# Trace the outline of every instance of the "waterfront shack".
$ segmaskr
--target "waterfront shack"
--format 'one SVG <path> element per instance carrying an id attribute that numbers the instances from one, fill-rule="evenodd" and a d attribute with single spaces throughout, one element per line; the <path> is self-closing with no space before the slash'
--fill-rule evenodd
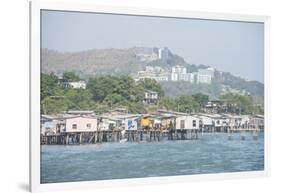
<path id="1" fill-rule="evenodd" d="M 227 128 L 229 124 L 229 119 L 226 119 L 228 118 L 224 115 L 218 114 L 209 114 L 209 118 L 210 117 L 213 119 L 214 123 L 214 127 L 216 132 L 226 132 L 227 130 Z"/>
<path id="2" fill-rule="evenodd" d="M 130 131 L 134 130 L 134 131 L 138 130 L 138 121 L 140 117 L 141 116 L 133 115 L 129 116 L 131 115 L 127 116 L 123 116 L 125 126 L 125 130 L 127 131 L 131 130 Z"/>
<path id="3" fill-rule="evenodd" d="M 175 123 L 176 115 L 168 114 L 162 114 L 161 117 L 161 125 L 163 130 L 166 131 L 170 129 L 174 129 L 175 127 Z"/>
<path id="4" fill-rule="evenodd" d="M 233 131 L 238 131 L 245 130 L 243 131 L 250 130 L 250 115 L 240 115 L 228 114 L 224 114 L 224 116 L 225 116 L 228 123 L 229 128 Z"/>
<path id="5" fill-rule="evenodd" d="M 57 125 L 58 121 L 57 121 L 56 117 L 48 115 L 41 115 L 40 124 L 40 130 L 41 128 L 40 132 L 42 136 L 51 135 L 53 135 L 57 133 L 58 132 L 57 129 Z"/>
<path id="6" fill-rule="evenodd" d="M 102 117 L 106 116 L 110 121 L 115 122 L 114 126 L 115 124 L 114 130 L 116 130 L 120 131 L 122 135 L 121 136 L 118 140 L 125 139 L 126 139 L 129 141 L 135 141 L 137 140 L 137 136 L 139 126 L 139 122 L 141 118 L 141 115 L 137 114 L 128 114 L 116 112 L 111 112 L 103 115 Z"/>
<path id="7" fill-rule="evenodd" d="M 125 131 L 125 137 L 129 142 L 138 141 L 140 140 L 140 135 L 139 137 L 138 132 L 139 122 L 141 118 L 141 115 L 135 114 L 129 115 L 131 114 L 129 114 L 125 115 L 119 116 L 119 119 L 122 119 L 123 126 Z"/>
<path id="8" fill-rule="evenodd" d="M 241 117 L 240 124 L 242 128 L 248 128 L 249 127 L 250 119 L 250 115 L 241 115 Z"/>
<path id="9" fill-rule="evenodd" d="M 53 136 L 51 140 L 52 142 L 50 143 L 61 144 L 73 144 L 90 143 L 95 142 L 97 141 L 92 139 L 95 139 L 98 129 L 98 118 L 94 116 L 80 116 L 82 115 L 75 116 L 71 116 L 67 115 L 62 117 L 57 126 L 59 129 L 59 133 L 55 136 Z"/>
<path id="10" fill-rule="evenodd" d="M 125 130 L 124 124 L 124 120 L 121 120 L 123 119 L 119 117 L 121 113 L 109 112 L 111 113 L 106 113 L 102 115 L 99 117 L 98 132 L 102 133 L 100 135 L 104 136 L 103 139 L 104 142 L 120 142 L 121 139 L 125 137 L 123 135 L 122 137 L 122 132 L 126 131 Z"/>
<path id="11" fill-rule="evenodd" d="M 141 115 L 137 114 L 133 114 L 115 113 L 108 113 L 104 114 L 100 117 L 108 117 L 106 118 L 114 122 L 115 122 L 116 125 L 120 125 L 120 129 L 125 130 L 137 130 L 138 128 L 138 123 L 141 117 Z"/>
<path id="12" fill-rule="evenodd" d="M 98 127 L 97 123 L 98 125 L 97 117 L 87 116 L 76 116 L 72 117 L 69 117 L 64 119 L 64 128 L 61 128 L 61 133 L 73 133 L 90 132 L 96 132 Z"/>
<path id="13" fill-rule="evenodd" d="M 140 140 L 146 139 L 148 141 L 161 141 L 163 138 L 167 133 L 170 126 L 171 119 L 174 119 L 170 116 L 164 115 L 158 112 L 158 113 L 151 114 L 147 115 L 143 115 L 140 120 L 140 125 L 139 130 L 140 136 Z"/>
<path id="14" fill-rule="evenodd" d="M 204 114 L 200 113 L 202 114 L 198 114 L 198 117 L 201 119 L 202 123 L 202 131 L 205 132 L 211 132 L 213 131 L 215 126 L 215 122 L 213 118 L 209 116 L 207 115 L 209 114 Z"/>
<path id="15" fill-rule="evenodd" d="M 141 128 L 139 129 L 143 130 L 147 130 L 152 127 L 152 124 L 150 119 L 150 115 L 146 114 L 147 115 L 142 115 L 140 121 L 140 126 Z"/>
<path id="16" fill-rule="evenodd" d="M 264 130 L 264 115 L 254 115 L 250 117 L 249 126 L 252 128 L 260 130 Z"/>
<path id="17" fill-rule="evenodd" d="M 199 130 L 200 126 L 199 128 L 200 123 L 199 125 L 200 118 L 190 115 L 186 115 L 188 114 L 184 115 L 178 115 L 176 118 L 176 129 L 179 130 L 183 129 L 192 130 Z"/>
<path id="18" fill-rule="evenodd" d="M 101 131 L 110 131 L 120 129 L 121 131 L 121 127 L 122 121 L 119 119 L 115 118 L 111 116 L 107 116 L 103 115 L 104 116 L 100 116 L 99 119 L 98 130 Z"/>
<path id="19" fill-rule="evenodd" d="M 178 114 L 175 120 L 176 120 L 175 129 L 176 130 L 174 134 L 171 135 L 172 139 L 182 139 L 180 140 L 189 139 L 197 139 L 198 137 L 198 132 L 200 128 L 200 125 L 201 119 L 195 116 L 189 114 L 181 113 L 183 114 Z"/>

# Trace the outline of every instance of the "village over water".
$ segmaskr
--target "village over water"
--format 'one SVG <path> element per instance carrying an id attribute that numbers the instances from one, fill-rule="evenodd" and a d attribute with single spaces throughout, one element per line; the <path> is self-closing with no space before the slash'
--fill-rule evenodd
<path id="1" fill-rule="evenodd" d="M 243 140 L 245 132 L 252 132 L 255 139 L 259 132 L 264 130 L 264 120 L 262 103 L 256 103 L 253 96 L 248 91 L 223 87 L 220 98 L 212 98 L 202 93 L 197 93 L 190 96 L 185 94 L 173 97 L 167 96 L 160 83 L 165 82 L 210 86 L 214 80 L 215 69 L 207 66 L 192 71 L 183 65 L 161 66 L 156 62 L 165 62 L 171 59 L 171 52 L 166 48 L 135 48 L 135 56 L 141 63 L 147 63 L 143 69 L 126 76 L 103 75 L 93 76 L 86 80 L 82 79 L 73 72 L 65 72 L 59 75 L 51 74 L 42 74 L 41 85 L 41 144 L 92 144 L 110 142 L 124 143 L 129 142 L 147 142 L 167 140 L 178 140 L 199 139 L 201 134 L 206 133 L 223 132 L 228 134 L 230 140 L 233 133 L 240 132 Z M 158 65 L 152 65 L 154 61 Z"/>
<path id="2" fill-rule="evenodd" d="M 230 140 L 233 133 L 239 132 L 243 141 L 246 132 L 252 132 L 254 140 L 258 136 L 258 132 L 263 132 L 264 128 L 264 116 L 256 114 L 248 115 L 244 115 L 224 113 L 217 113 L 224 105 L 220 100 L 206 102 L 199 113 L 169 111 L 160 109 L 152 113 L 146 114 L 130 114 L 127 109 L 121 108 L 112 110 L 108 112 L 98 115 L 91 111 L 86 111 L 72 110 L 55 115 L 41 115 L 41 144 L 60 144 L 64 145 L 77 144 L 93 144 L 109 142 L 116 142 L 120 143 L 129 142 L 148 142 L 168 140 L 181 140 L 200 139 L 200 135 L 204 133 L 209 133 L 220 132 L 227 133 Z M 158 99 L 157 92 L 147 91 L 144 98 L 143 104 L 155 103 Z"/>

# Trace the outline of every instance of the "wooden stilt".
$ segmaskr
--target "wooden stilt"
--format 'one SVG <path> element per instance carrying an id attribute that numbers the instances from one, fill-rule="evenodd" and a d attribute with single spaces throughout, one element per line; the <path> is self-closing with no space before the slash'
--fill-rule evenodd
<path id="1" fill-rule="evenodd" d="M 80 133 L 79 136 L 79 144 L 82 144 L 83 140 L 82 142 L 83 137 L 83 133 Z"/>

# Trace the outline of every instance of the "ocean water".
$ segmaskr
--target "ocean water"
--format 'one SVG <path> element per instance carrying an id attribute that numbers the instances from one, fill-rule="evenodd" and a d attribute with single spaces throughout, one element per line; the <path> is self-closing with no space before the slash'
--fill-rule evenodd
<path id="1" fill-rule="evenodd" d="M 264 169 L 264 138 L 263 133 L 259 133 L 258 139 L 254 140 L 252 134 L 248 133 L 245 140 L 241 140 L 240 134 L 234 134 L 232 140 L 228 140 L 227 134 L 223 133 L 208 134 L 204 133 L 198 140 L 171 141 L 167 141 L 148 143 L 109 143 L 71 146 L 55 145 L 42 145 L 41 150 L 41 183 L 46 183 L 67 182 L 130 178 L 147 177 L 166 176 L 185 175 L 215 173 L 249 171 L 256 171 Z"/>

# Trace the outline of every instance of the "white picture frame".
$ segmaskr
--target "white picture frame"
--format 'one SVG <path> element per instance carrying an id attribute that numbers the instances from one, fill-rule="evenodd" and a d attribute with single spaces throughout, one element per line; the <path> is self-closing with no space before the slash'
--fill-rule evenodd
<path id="1" fill-rule="evenodd" d="M 268 16 L 248 15 L 217 13 L 199 12 L 179 10 L 149 9 L 129 7 L 120 7 L 104 6 L 91 4 L 36 1 L 30 2 L 30 146 L 30 191 L 33 192 L 45 191 L 89 188 L 93 188 L 129 186 L 138 186 L 150 184 L 163 184 L 177 182 L 181 182 L 213 180 L 232 179 L 268 176 L 270 172 L 270 130 L 269 121 L 270 117 L 269 100 L 270 85 L 269 78 L 269 31 L 270 19 Z M 237 173 L 209 174 L 205 174 L 185 176 L 139 178 L 135 179 L 124 179 L 97 181 L 74 182 L 47 184 L 40 184 L 40 97 L 40 25 L 40 9 L 49 10 L 56 10 L 71 11 L 86 12 L 105 13 L 150 16 L 161 16 L 175 18 L 188 18 L 210 20 L 239 21 L 246 22 L 258 22 L 264 24 L 264 55 L 265 111 L 265 127 L 266 129 L 264 139 L 265 148 L 264 149 L 264 159 L 265 157 L 264 171 L 241 172 Z"/>

